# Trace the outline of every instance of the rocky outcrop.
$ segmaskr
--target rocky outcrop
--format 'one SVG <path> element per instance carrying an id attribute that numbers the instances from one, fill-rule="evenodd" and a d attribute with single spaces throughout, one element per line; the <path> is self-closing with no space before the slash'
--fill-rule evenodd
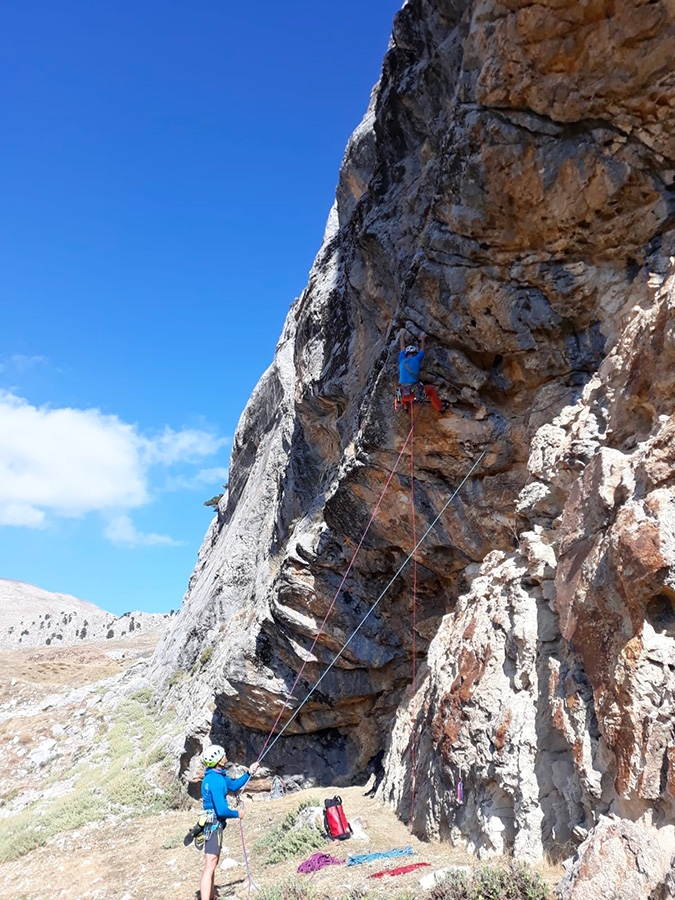
<path id="1" fill-rule="evenodd" d="M 68 646 L 85 642 L 102 641 L 165 631 L 173 614 L 160 614 L 140 612 L 130 612 L 117 617 L 92 604 L 69 595 L 46 591 L 28 583 L 0 578 L 0 649 L 36 648 L 46 646 Z"/>
<path id="2" fill-rule="evenodd" d="M 658 398 L 668 378 L 644 380 L 640 402 L 630 384 L 636 372 L 669 371 L 671 362 L 663 326 L 675 299 L 673 278 L 656 291 L 648 311 L 634 311 L 633 322 L 574 403 L 534 435 L 529 463 L 532 480 L 522 491 L 516 508 L 532 530 L 520 530 L 518 550 L 488 554 L 455 610 L 446 617 L 429 650 L 429 669 L 412 704 L 401 710 L 390 750 L 385 792 L 406 813 L 410 802 L 408 779 L 411 708 L 419 737 L 418 768 L 424 775 L 424 789 L 414 813 L 422 830 L 467 841 L 471 849 L 487 855 L 513 847 L 519 855 L 533 858 L 585 836 L 604 811 L 666 825 L 673 822 L 673 699 L 675 688 L 673 587 L 675 572 L 672 507 L 675 502 L 669 395 Z M 627 407 L 651 403 L 652 422 L 641 432 L 628 429 Z M 461 775 L 469 798 L 462 808 L 452 802 L 453 787 Z"/>
<path id="3" fill-rule="evenodd" d="M 559 900 L 604 900 L 609 897 L 619 897 L 623 900 L 665 900 L 673 896 L 667 883 L 672 873 L 670 852 L 665 850 L 657 832 L 644 829 L 631 820 L 601 820 L 594 834 L 581 845 L 577 856 L 566 872 L 556 891 Z"/>
<path id="4" fill-rule="evenodd" d="M 420 833 L 461 841 L 483 856 L 512 850 L 524 858 L 569 854 L 608 812 L 665 829 L 673 823 L 674 573 L 672 355 L 675 76 L 670 61 L 675 31 L 675 10 L 664 0 L 541 0 L 409 0 L 395 19 L 392 41 L 368 113 L 349 142 L 329 223 L 306 290 L 291 309 L 275 358 L 241 417 L 233 448 L 230 485 L 206 538 L 182 608 L 155 655 L 154 671 L 188 722 L 184 769 L 210 736 L 249 756 L 260 749 L 302 667 L 291 709 L 296 708 L 413 549 L 408 450 L 342 587 L 337 590 L 410 429 L 406 416 L 392 412 L 400 326 L 429 335 L 424 371 L 452 405 L 441 419 L 426 405 L 414 410 L 414 491 L 417 534 L 422 534 L 483 450 L 487 454 L 418 551 L 415 642 L 412 633 L 412 574 L 408 565 L 265 760 L 273 769 L 340 784 L 364 775 L 386 753 L 381 792 Z M 420 674 L 411 686 L 413 651 Z M 466 802 L 455 800 L 460 777 Z"/>

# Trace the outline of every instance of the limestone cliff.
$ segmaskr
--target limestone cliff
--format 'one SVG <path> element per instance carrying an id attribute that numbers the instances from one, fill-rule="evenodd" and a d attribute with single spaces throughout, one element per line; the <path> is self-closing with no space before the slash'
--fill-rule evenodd
<path id="1" fill-rule="evenodd" d="M 327 230 L 306 289 L 291 309 L 275 358 L 243 413 L 233 446 L 230 483 L 200 552 L 182 609 L 155 654 L 155 677 L 168 683 L 188 722 L 184 769 L 209 734 L 248 758 L 261 746 L 304 659 L 408 433 L 409 419 L 393 410 L 400 326 L 429 334 L 424 373 L 452 405 L 441 418 L 427 405 L 415 409 L 415 509 L 418 532 L 423 532 L 482 451 L 487 455 L 419 550 L 416 645 L 420 677 L 412 689 L 411 574 L 407 568 L 265 762 L 298 777 L 344 783 L 365 774 L 386 751 L 382 796 L 410 816 L 411 740 L 417 744 L 415 831 L 463 841 L 482 855 L 513 849 L 520 857 L 567 852 L 607 813 L 673 829 L 675 789 L 675 480 L 673 281 L 675 145 L 675 9 L 669 0 L 409 0 L 395 19 L 392 40 L 367 114 L 348 145 Z M 395 477 L 303 675 L 292 708 L 301 700 L 413 548 L 408 457 Z M 461 777 L 467 802 L 453 800 Z"/>

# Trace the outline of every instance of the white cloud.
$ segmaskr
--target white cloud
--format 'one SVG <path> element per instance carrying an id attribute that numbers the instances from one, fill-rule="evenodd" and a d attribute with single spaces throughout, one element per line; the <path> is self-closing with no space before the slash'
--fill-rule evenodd
<path id="1" fill-rule="evenodd" d="M 143 436 L 136 426 L 95 409 L 36 407 L 12 393 L 0 390 L 0 525 L 42 527 L 49 516 L 78 517 L 93 511 L 106 511 L 121 518 L 121 513 L 150 502 L 149 469 L 157 465 L 192 464 L 216 452 L 226 441 L 208 432 L 194 429 L 174 430 L 167 428 L 157 438 Z M 123 530 L 120 524 L 114 533 L 123 543 L 166 543 L 172 540 L 161 535 L 145 535 L 134 532 L 133 542 L 121 537 Z"/>
<path id="2" fill-rule="evenodd" d="M 167 535 L 152 533 L 146 533 L 137 531 L 132 521 L 128 515 L 121 515 L 114 518 L 107 526 L 104 531 L 104 536 L 114 544 L 118 546 L 134 547 L 143 546 L 154 546 L 159 545 L 178 546 L 183 544 Z"/>
<path id="3" fill-rule="evenodd" d="M 78 516 L 93 510 L 135 507 L 148 501 L 148 491 L 138 450 L 135 429 L 115 416 L 107 416 L 96 410 L 37 408 L 10 393 L 0 391 L 0 511 L 19 507 L 25 511 L 22 524 L 29 524 L 30 512 L 35 515 L 49 511 L 62 516 Z"/>
<path id="4" fill-rule="evenodd" d="M 167 427 L 161 435 L 151 440 L 143 440 L 142 447 L 145 460 L 148 464 L 159 463 L 169 465 L 178 462 L 195 462 L 206 456 L 212 455 L 228 442 L 229 438 L 219 438 L 211 433 L 198 430 L 184 430 L 177 432 Z"/>
<path id="5" fill-rule="evenodd" d="M 41 528 L 45 523 L 45 512 L 35 508 L 28 504 L 16 503 L 9 503 L 4 505 L 0 505 L 0 525 L 21 526 L 35 528 Z"/>
<path id="6" fill-rule="evenodd" d="M 15 354 L 9 358 L 9 362 L 14 369 L 21 375 L 31 368 L 46 361 L 45 357 L 37 355 L 30 356 L 21 354 Z"/>
<path id="7" fill-rule="evenodd" d="M 170 478 L 167 483 L 168 490 L 180 490 L 185 489 L 190 490 L 215 486 L 221 487 L 226 484 L 229 476 L 229 469 L 226 467 L 215 467 L 202 469 L 190 476 L 179 476 Z"/>
<path id="8" fill-rule="evenodd" d="M 23 374 L 31 368 L 42 363 L 47 361 L 45 357 L 36 355 L 15 354 L 5 359 L 5 361 L 0 363 L 0 373 L 11 369 L 20 374 Z"/>

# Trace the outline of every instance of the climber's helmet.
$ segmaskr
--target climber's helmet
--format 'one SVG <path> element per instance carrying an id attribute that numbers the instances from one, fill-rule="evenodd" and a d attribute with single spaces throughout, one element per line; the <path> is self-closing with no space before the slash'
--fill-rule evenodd
<path id="1" fill-rule="evenodd" d="M 225 749 L 219 745 L 212 745 L 203 752 L 201 758 L 204 765 L 207 768 L 216 767 L 225 757 Z"/>
<path id="2" fill-rule="evenodd" d="M 405 349 L 405 355 L 408 356 L 412 356 L 417 354 L 418 353 L 418 349 L 416 346 L 412 345 L 408 345 Z"/>

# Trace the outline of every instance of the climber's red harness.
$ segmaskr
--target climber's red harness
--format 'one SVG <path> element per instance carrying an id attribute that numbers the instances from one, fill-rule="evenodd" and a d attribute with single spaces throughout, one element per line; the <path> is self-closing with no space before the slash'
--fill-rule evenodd
<path id="1" fill-rule="evenodd" d="M 409 408 L 412 403 L 417 402 L 427 402 L 428 398 L 424 390 L 424 385 L 420 382 L 411 384 L 399 385 L 394 398 L 394 409 L 398 410 L 402 408 Z"/>
<path id="2" fill-rule="evenodd" d="M 404 408 L 409 409 L 414 402 L 426 402 L 428 399 L 422 382 L 418 380 L 416 382 L 405 384 L 400 384 L 397 390 L 394 401 L 394 409 L 397 410 Z M 403 364 L 407 372 L 414 378 L 419 379 L 419 373 L 412 370 L 408 365 L 407 360 L 403 360 Z"/>

